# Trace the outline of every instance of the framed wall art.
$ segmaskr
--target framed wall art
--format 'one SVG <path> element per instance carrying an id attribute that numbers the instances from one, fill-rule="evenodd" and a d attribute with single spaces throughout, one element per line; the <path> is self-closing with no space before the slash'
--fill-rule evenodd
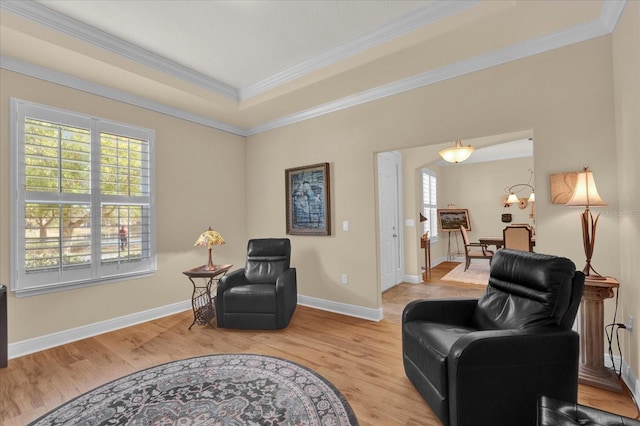
<path id="1" fill-rule="evenodd" d="M 287 169 L 285 171 L 286 211 L 286 234 L 291 235 L 331 235 L 330 168 L 328 163 L 320 163 L 312 165 Z"/>
<path id="2" fill-rule="evenodd" d="M 461 225 L 463 225 L 467 231 L 471 231 L 468 209 L 438 209 L 437 212 L 438 218 L 439 230 L 444 232 L 459 231 Z"/>
<path id="3" fill-rule="evenodd" d="M 566 204 L 572 197 L 577 180 L 578 172 L 566 172 L 562 173 L 550 174 L 550 191 L 552 204 Z"/>

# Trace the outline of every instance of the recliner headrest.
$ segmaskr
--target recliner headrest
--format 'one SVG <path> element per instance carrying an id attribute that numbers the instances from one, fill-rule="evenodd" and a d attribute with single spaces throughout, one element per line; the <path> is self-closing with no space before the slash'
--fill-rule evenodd
<path id="1" fill-rule="evenodd" d="M 272 284 L 276 282 L 277 277 L 284 271 L 290 268 L 290 259 L 291 249 L 290 240 L 285 238 L 281 239 L 271 238 L 265 239 L 252 239 L 248 241 L 247 258 L 245 269 L 245 275 L 248 280 L 254 283 Z"/>
<path id="2" fill-rule="evenodd" d="M 571 260 L 561 257 L 536 253 L 505 249 L 500 249 L 495 254 L 492 262 L 487 290 L 478 303 L 474 318 L 479 328 L 490 329 L 526 328 L 544 326 L 558 326 L 566 324 L 565 316 L 569 310 L 570 305 L 575 302 L 572 292 L 574 277 L 576 273 L 574 264 Z"/>

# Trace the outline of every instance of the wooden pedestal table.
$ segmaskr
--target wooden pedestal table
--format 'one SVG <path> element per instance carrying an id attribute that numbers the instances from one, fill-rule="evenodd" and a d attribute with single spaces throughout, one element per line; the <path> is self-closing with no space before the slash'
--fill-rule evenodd
<path id="1" fill-rule="evenodd" d="M 609 277 L 605 280 L 593 280 L 586 277 L 584 292 L 581 302 L 578 329 L 580 336 L 580 352 L 579 383 L 585 384 L 617 392 L 622 392 L 622 388 L 615 373 L 604 365 L 604 300 L 614 296 L 613 288 L 619 288 L 618 280 Z"/>

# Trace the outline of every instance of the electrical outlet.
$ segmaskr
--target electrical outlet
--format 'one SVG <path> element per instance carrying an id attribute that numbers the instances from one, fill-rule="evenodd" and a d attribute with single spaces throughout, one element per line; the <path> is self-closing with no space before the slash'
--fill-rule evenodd
<path id="1" fill-rule="evenodd" d="M 627 323 L 625 324 L 626 328 L 629 332 L 631 332 L 633 331 L 634 319 L 630 314 L 627 319 Z"/>
<path id="2" fill-rule="evenodd" d="M 341 276 L 341 282 L 343 285 L 347 285 L 348 283 L 348 278 L 347 274 L 343 273 Z"/>

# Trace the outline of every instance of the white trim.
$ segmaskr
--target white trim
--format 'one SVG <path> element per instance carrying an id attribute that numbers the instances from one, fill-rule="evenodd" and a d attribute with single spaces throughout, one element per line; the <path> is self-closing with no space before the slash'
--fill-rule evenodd
<path id="1" fill-rule="evenodd" d="M 601 14 L 599 19 L 605 27 L 607 32 L 611 33 L 614 31 L 627 3 L 627 0 L 607 0 L 603 2 Z"/>
<path id="2" fill-rule="evenodd" d="M 452 2 L 434 2 L 423 8 L 391 22 L 375 30 L 350 40 L 345 43 L 244 88 L 239 89 L 135 45 L 35 2 L 4 0 L 1 5 L 3 9 L 73 37 L 77 38 L 128 59 L 212 91 L 235 101 L 243 101 L 359 53 L 386 42 L 475 5 L 479 0 L 464 0 Z"/>
<path id="3" fill-rule="evenodd" d="M 8 349 L 8 358 L 11 359 L 59 346 L 94 336 L 172 315 L 192 309 L 190 299 L 168 305 L 83 326 L 9 344 Z M 298 295 L 298 303 L 305 306 L 374 321 L 382 320 L 382 308 L 378 309 L 367 308 L 306 296 Z"/>
<path id="4" fill-rule="evenodd" d="M 638 410 L 640 410 L 640 381 L 637 375 L 628 363 L 626 359 L 621 359 L 620 355 L 613 355 L 613 360 L 616 366 L 620 366 L 622 374 L 621 377 L 631 393 L 634 401 Z M 605 367 L 612 368 L 611 359 L 608 353 L 605 353 Z"/>
<path id="5" fill-rule="evenodd" d="M 164 114 L 181 119 L 241 136 L 247 136 L 246 131 L 239 127 L 192 113 L 157 102 L 73 76 L 28 63 L 5 55 L 0 55 L 0 68 L 15 72 L 35 78 L 57 84 L 128 104 Z"/>
<path id="6" fill-rule="evenodd" d="M 423 282 L 422 280 L 422 276 L 418 275 L 404 275 L 403 278 L 403 282 L 408 283 L 415 284 L 419 284 Z"/>
<path id="7" fill-rule="evenodd" d="M 628 0 L 612 0 L 604 2 L 600 17 L 593 21 L 549 35 L 520 43 L 473 58 L 436 69 L 339 99 L 266 122 L 257 125 L 247 129 L 204 117 L 185 111 L 78 78 L 23 62 L 6 56 L 0 56 L 0 67 L 34 77 L 130 104 L 245 137 L 250 136 L 377 100 L 506 63 L 605 35 L 613 32 Z M 23 11 L 25 4 L 33 5 L 37 3 L 27 2 L 3 1 L 0 7 L 12 11 L 17 8 Z"/>
<path id="8" fill-rule="evenodd" d="M 49 8 L 41 4 L 31 1 L 22 1 L 2 0 L 1 8 L 40 24 L 99 47 L 123 57 L 168 74 L 224 96 L 235 101 L 239 101 L 238 90 L 231 86 L 133 44 Z"/>
<path id="9" fill-rule="evenodd" d="M 438 68 L 381 86 L 351 95 L 317 106 L 269 121 L 253 127 L 246 130 L 249 136 L 289 125 L 363 104 L 451 79 L 559 48 L 605 35 L 607 31 L 600 19 L 553 34 L 519 43 L 482 55 Z"/>
<path id="10" fill-rule="evenodd" d="M 386 24 L 378 29 L 355 38 L 271 76 L 261 81 L 239 89 L 239 99 L 245 100 L 295 80 L 311 73 L 389 41 L 404 34 L 414 31 L 422 27 L 473 6 L 478 3 L 478 0 L 466 0 L 453 2 L 434 2 L 425 7 Z"/>
<path id="11" fill-rule="evenodd" d="M 345 315 L 364 319 L 374 321 L 379 321 L 383 319 L 383 311 L 381 307 L 377 309 L 342 303 L 329 300 L 312 297 L 310 296 L 298 295 L 298 304 L 318 309 Z"/>
<path id="12" fill-rule="evenodd" d="M 157 270 L 154 202 L 155 188 L 154 162 L 155 130 L 116 122 L 11 97 L 10 102 L 12 125 L 17 128 L 11 133 L 16 139 L 12 144 L 11 168 L 15 178 L 11 182 L 16 186 L 10 189 L 16 196 L 12 215 L 18 232 L 13 233 L 11 262 L 10 287 L 19 297 L 40 294 L 149 275 Z M 85 179 L 88 192 L 80 194 L 63 192 L 43 192 L 28 187 L 24 177 L 27 172 L 26 148 L 27 134 L 27 118 L 83 129 L 86 133 L 86 149 L 91 156 L 82 160 L 89 170 Z M 89 210 L 90 222 L 88 246 L 90 258 L 81 264 L 64 266 L 62 261 L 49 269 L 38 263 L 30 272 L 26 256 L 28 241 L 25 229 L 26 212 L 24 207 L 31 203 L 48 203 L 59 207 L 71 202 L 83 205 Z M 105 133 L 138 139 L 148 147 L 141 151 L 139 168 L 141 175 L 142 194 L 117 196 L 103 194 L 99 187 L 102 161 L 100 147 L 103 143 L 101 138 Z M 101 209 L 104 204 L 131 206 L 148 211 L 148 217 L 139 224 L 143 233 L 140 257 L 119 262 L 102 261 L 101 252 L 106 241 L 95 236 L 103 235 Z M 57 240 L 58 249 L 63 242 Z M 61 167 L 59 162 L 53 167 Z"/>
<path id="13" fill-rule="evenodd" d="M 146 322 L 192 309 L 190 300 L 186 300 L 179 302 L 143 311 L 67 330 L 17 342 L 8 345 L 8 358 L 11 359 L 65 344 Z"/>

